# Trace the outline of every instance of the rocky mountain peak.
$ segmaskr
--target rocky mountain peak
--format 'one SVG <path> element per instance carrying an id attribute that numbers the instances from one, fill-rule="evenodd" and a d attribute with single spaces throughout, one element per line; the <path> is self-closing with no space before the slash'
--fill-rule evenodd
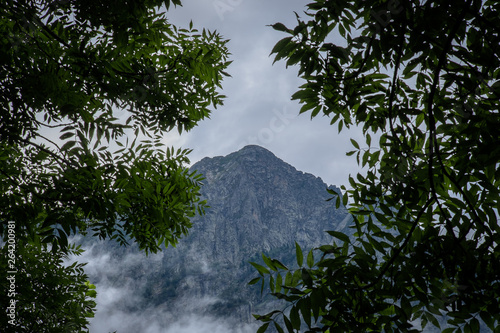
<path id="1" fill-rule="evenodd" d="M 325 195 L 328 186 L 318 177 L 297 170 L 277 157 L 270 151 L 258 145 L 248 145 L 238 151 L 225 156 L 219 156 L 211 158 L 207 157 L 193 165 L 191 169 L 201 172 L 206 178 L 205 185 L 211 187 L 212 182 L 216 182 L 221 178 L 238 180 L 240 184 L 249 182 L 252 187 L 257 186 L 288 186 L 295 185 L 304 187 L 306 182 L 312 183 L 317 189 L 322 188 Z"/>
<path id="2" fill-rule="evenodd" d="M 325 201 L 330 197 L 326 190 L 328 186 L 319 178 L 297 170 L 277 157 L 269 151 L 259 146 L 252 145 L 223 157 L 205 158 L 191 167 L 206 176 L 202 192 L 211 207 L 205 216 L 194 221 L 193 233 L 188 238 L 194 238 L 202 234 L 205 251 L 215 257 L 223 257 L 232 263 L 244 260 L 247 255 L 276 247 L 291 245 L 296 241 L 313 246 L 325 240 L 326 235 L 325 231 L 336 229 L 336 225 L 346 214 L 345 209 L 336 210 L 333 203 Z M 207 235 L 214 235 L 208 242 Z"/>
<path id="3" fill-rule="evenodd" d="M 265 148 L 258 145 L 247 145 L 237 152 L 236 152 L 232 154 L 237 154 L 241 156 L 250 156 L 260 155 L 260 157 L 267 156 L 271 156 L 269 155 L 275 156 L 274 154 Z"/>
<path id="4" fill-rule="evenodd" d="M 182 239 L 176 248 L 167 248 L 154 260 L 125 260 L 132 255 L 133 248 L 126 249 L 128 254 L 123 254 L 124 249 L 111 249 L 104 244 L 93 247 L 96 254 L 114 251 L 111 257 L 128 262 L 116 275 L 90 276 L 100 286 L 105 281 L 122 281 L 125 276 L 134 283 L 134 292 L 140 301 L 110 311 L 134 312 L 147 306 L 163 314 L 165 328 L 169 325 L 169 318 L 175 318 L 186 312 L 234 320 L 238 322 L 253 322 L 252 313 L 266 311 L 267 304 L 257 289 L 246 285 L 257 274 L 248 262 L 261 260 L 262 253 L 277 257 L 286 265 L 294 265 L 294 242 L 298 242 L 306 250 L 332 241 L 326 230 L 346 230 L 345 220 L 348 215 L 345 208 L 336 209 L 333 201 L 325 201 L 332 196 L 326 192 L 328 186 L 320 178 L 297 170 L 277 157 L 267 149 L 251 144 L 232 154 L 203 159 L 192 166 L 191 170 L 196 170 L 205 176 L 201 190 L 202 196 L 207 200 L 210 207 L 204 216 L 193 217 L 189 235 Z M 199 300 L 210 300 L 210 304 L 205 304 Z M 131 328 L 130 332 L 142 331 Z"/>

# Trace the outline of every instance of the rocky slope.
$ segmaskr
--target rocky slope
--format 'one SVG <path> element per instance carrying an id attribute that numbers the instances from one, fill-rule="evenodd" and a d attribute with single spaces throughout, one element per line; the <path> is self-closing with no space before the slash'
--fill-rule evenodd
<path id="1" fill-rule="evenodd" d="M 207 257 L 222 263 L 236 264 L 247 259 L 250 254 L 273 249 L 292 244 L 296 241 L 305 245 L 314 246 L 324 242 L 327 237 L 324 231 L 336 229 L 339 222 L 343 220 L 346 214 L 345 209 L 336 210 L 332 202 L 325 201 L 331 196 L 326 192 L 327 186 L 320 178 L 299 171 L 276 157 L 270 151 L 258 146 L 247 146 L 241 150 L 225 157 L 205 158 L 192 167 L 205 175 L 203 194 L 211 207 L 203 217 L 194 221 L 194 228 L 186 243 L 201 250 Z"/>

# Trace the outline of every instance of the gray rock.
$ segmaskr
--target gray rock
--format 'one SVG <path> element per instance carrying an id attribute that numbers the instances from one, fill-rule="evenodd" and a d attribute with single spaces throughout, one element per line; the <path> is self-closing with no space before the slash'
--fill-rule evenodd
<path id="1" fill-rule="evenodd" d="M 261 253 L 276 257 L 287 265 L 294 265 L 294 246 L 295 240 L 306 250 L 332 241 L 326 230 L 347 231 L 347 212 L 345 208 L 335 209 L 334 201 L 325 201 L 332 196 L 326 192 L 328 187 L 320 178 L 297 170 L 262 147 L 252 145 L 223 157 L 205 158 L 191 167 L 204 175 L 202 194 L 210 206 L 205 215 L 192 219 L 193 227 L 188 236 L 181 240 L 177 247 L 165 249 L 161 255 L 131 261 L 126 258 L 139 255 L 135 247 L 119 248 L 102 243 L 98 244 L 98 252 L 112 251 L 117 261 L 123 260 L 124 268 L 114 275 L 101 272 L 89 278 L 99 286 L 99 281 L 110 281 L 117 284 L 134 280 L 134 294 L 142 300 L 122 307 L 121 311 L 132 312 L 145 307 L 165 308 L 173 318 L 179 313 L 193 313 L 227 318 L 241 322 L 253 321 L 252 313 L 264 311 L 274 301 L 269 297 L 261 296 L 259 287 L 246 285 L 257 274 L 248 261 L 262 262 Z M 340 193 L 338 187 L 329 187 Z"/>

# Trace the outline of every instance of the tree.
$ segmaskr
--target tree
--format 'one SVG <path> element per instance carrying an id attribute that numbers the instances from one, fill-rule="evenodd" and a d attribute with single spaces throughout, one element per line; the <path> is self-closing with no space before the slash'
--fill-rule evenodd
<path id="1" fill-rule="evenodd" d="M 10 273 L 11 269 L 6 246 L 2 248 L 2 256 L 0 260 L 0 288 L 9 292 L 0 294 L 1 303 L 5 305 L 6 315 L 2 315 L 0 319 L 0 326 L 9 331 L 22 332 L 85 332 L 81 329 L 88 325 L 88 319 L 93 317 L 96 305 L 94 299 L 96 295 L 95 286 L 89 283 L 83 268 L 85 264 L 75 262 L 69 265 L 63 263 L 68 257 L 60 251 L 55 253 L 46 250 L 39 244 L 28 244 L 24 247 L 17 250 L 15 264 L 15 273 Z M 79 246 L 69 245 L 67 255 L 80 255 L 83 251 Z"/>
<path id="2" fill-rule="evenodd" d="M 189 217 L 206 205 L 198 199 L 199 177 L 189 173 L 185 166 L 187 150 L 161 149 L 162 134 L 171 129 L 188 130 L 210 114 L 209 106 L 221 105 L 223 96 L 217 92 L 228 65 L 226 43 L 215 33 L 191 29 L 179 29 L 169 24 L 163 14 L 156 12 L 155 7 L 164 4 L 169 8 L 171 1 L 90 2 L 89 1 L 5 1 L 1 6 L 1 84 L 0 166 L 2 193 L 1 232 L 5 233 L 6 221 L 16 221 L 17 237 L 42 236 L 42 242 L 65 247 L 68 234 L 90 231 L 125 242 L 125 235 L 138 242 L 141 249 L 156 251 L 161 243 L 174 244 L 189 228 Z"/>
<path id="3" fill-rule="evenodd" d="M 331 230 L 332 242 L 309 251 L 305 265 L 301 247 L 296 248 L 298 269 L 286 268 L 274 259 L 265 257 L 266 267 L 259 266 L 260 277 L 250 282 L 268 283 L 272 295 L 285 302 L 286 307 L 256 317 L 264 323 L 259 331 L 263 332 L 272 324 L 279 332 L 303 330 L 309 332 L 421 331 L 429 323 L 447 332 L 478 332 L 481 328 L 500 332 L 500 231 L 499 218 L 500 196 L 500 2 L 487 0 L 437 1 L 392 0 L 388 1 L 335 1 L 317 0 L 307 5 L 306 22 L 297 15 L 297 25 L 293 30 L 278 22 L 272 27 L 289 35 L 277 43 L 272 51 L 276 61 L 285 59 L 287 66 L 297 65 L 299 74 L 305 82 L 292 97 L 303 105 L 300 112 L 311 112 L 311 118 L 323 113 L 340 131 L 357 124 L 362 129 L 367 145 L 351 140 L 355 149 L 346 154 L 354 156 L 365 171 L 349 178 L 350 188 L 343 187 L 343 195 L 331 193 L 337 205 L 346 204 L 353 218 L 354 238 Z"/>
<path id="4" fill-rule="evenodd" d="M 164 13 L 159 12 L 160 6 L 181 5 L 179 0 L 112 1 L 36 0 L 6 0 L 0 4 L 0 171 L 0 233 L 5 242 L 14 229 L 16 251 L 25 247 L 41 254 L 34 257 L 50 266 L 54 259 L 43 253 L 51 250 L 58 266 L 60 256 L 69 252 L 68 237 L 78 233 L 117 240 L 120 244 L 135 241 L 141 250 L 156 252 L 164 245 L 175 245 L 191 226 L 190 218 L 196 214 L 202 214 L 207 203 L 200 198 L 201 175 L 188 171 L 188 149 L 163 148 L 163 135 L 170 130 L 187 131 L 209 116 L 211 108 L 221 105 L 224 97 L 219 91 L 228 64 L 226 42 L 216 32 L 194 30 L 192 22 L 187 30 L 169 24 Z M 81 275 L 71 275 L 73 288 L 82 283 Z M 27 265 L 21 252 L 16 252 L 17 260 Z M 34 265 L 34 274 L 47 267 Z"/>

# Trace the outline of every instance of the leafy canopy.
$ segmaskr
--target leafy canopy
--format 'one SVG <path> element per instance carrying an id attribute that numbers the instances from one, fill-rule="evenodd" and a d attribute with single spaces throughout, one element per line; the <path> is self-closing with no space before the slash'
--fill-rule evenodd
<path id="1" fill-rule="evenodd" d="M 392 0 L 388 1 L 316 0 L 307 6 L 305 22 L 297 14 L 297 26 L 291 29 L 278 22 L 272 27 L 289 35 L 277 43 L 272 51 L 276 61 L 283 59 L 288 66 L 296 65 L 300 76 L 305 82 L 292 97 L 302 104 L 301 112 L 310 112 L 312 118 L 323 113 L 340 131 L 357 124 L 362 128 L 366 144 L 352 140 L 354 149 L 346 154 L 355 156 L 365 172 L 349 178 L 350 188 L 343 188 L 345 194 L 336 197 L 336 205 L 346 204 L 353 218 L 354 238 L 331 230 L 332 242 L 310 251 L 304 264 L 302 249 L 297 247 L 297 269 L 284 268 L 270 257 L 265 260 L 266 267 L 258 267 L 260 277 L 250 282 L 267 284 L 272 294 L 285 302 L 286 308 L 255 317 L 264 322 L 259 333 L 273 326 L 280 332 L 313 332 L 418 331 L 430 323 L 446 332 L 477 332 L 481 329 L 500 331 L 500 228 L 499 221 L 500 195 L 500 2 L 486 0 L 434 1 Z"/>
<path id="2" fill-rule="evenodd" d="M 5 311 L 0 318 L 0 326 L 6 332 L 10 331 L 21 332 L 62 332 L 85 332 L 81 329 L 88 325 L 88 320 L 93 317 L 96 306 L 95 298 L 97 294 L 94 285 L 90 284 L 83 268 L 85 264 L 74 262 L 70 264 L 65 262 L 69 257 L 61 252 L 54 253 L 43 248 L 41 244 L 31 244 L 16 249 L 15 273 L 11 273 L 12 269 L 8 257 L 7 245 L 0 249 L 0 286 L 4 292 L 0 293 L 1 303 L 5 305 Z M 72 256 L 79 255 L 84 251 L 78 246 L 68 245 L 67 254 Z M 13 310 L 8 310 L 6 306 L 11 306 Z M 14 306 L 10 301 L 15 300 Z"/>
<path id="3" fill-rule="evenodd" d="M 40 236 L 43 244 L 51 244 L 54 249 L 67 247 L 67 235 L 79 232 L 116 239 L 123 244 L 132 239 L 145 251 L 157 251 L 161 244 L 174 245 L 190 226 L 189 217 L 204 210 L 205 204 L 199 197 L 200 175 L 189 172 L 185 165 L 189 151 L 163 147 L 163 134 L 175 128 L 180 132 L 192 129 L 199 121 L 209 116 L 211 107 L 221 105 L 223 97 L 218 91 L 228 64 L 226 42 L 217 33 L 193 29 L 180 29 L 168 23 L 165 14 L 156 12 L 159 5 L 179 5 L 180 1 L 45 1 L 11 0 L 0 3 L 0 90 L 0 189 L 1 193 L 0 232 L 5 235 L 5 221 L 15 221 L 18 238 L 33 239 Z"/>
<path id="4" fill-rule="evenodd" d="M 7 0 L 0 3 L 0 193 L 1 277 L 0 287 L 10 294 L 1 294 L 2 304 L 16 301 L 15 320 L 2 315 L 1 328 L 6 331 L 33 332 L 80 332 L 85 330 L 95 310 L 96 293 L 83 271 L 82 264 L 64 264 L 65 254 L 79 255 L 81 250 L 68 243 L 68 236 L 79 233 L 114 239 L 120 243 L 137 242 L 141 250 L 156 252 L 164 245 L 175 245 L 191 226 L 190 217 L 203 213 L 206 203 L 199 198 L 201 176 L 186 168 L 188 149 L 163 148 L 163 134 L 176 128 L 179 132 L 191 130 L 199 121 L 208 117 L 211 109 L 221 105 L 224 97 L 219 91 L 228 63 L 227 41 L 214 32 L 178 28 L 167 21 L 165 14 L 158 11 L 161 6 L 181 5 L 179 0 L 86 1 L 66 0 Z M 16 278 L 12 285 L 7 278 L 9 274 Z"/>

